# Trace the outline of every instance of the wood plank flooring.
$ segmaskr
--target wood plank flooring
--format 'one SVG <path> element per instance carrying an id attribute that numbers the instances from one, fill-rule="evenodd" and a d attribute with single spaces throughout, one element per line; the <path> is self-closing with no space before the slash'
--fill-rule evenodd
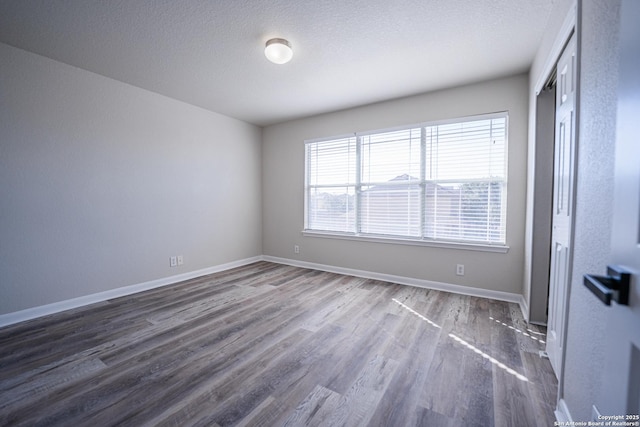
<path id="1" fill-rule="evenodd" d="M 539 358 L 538 351 L 544 349 L 545 329 L 525 323 L 516 304 L 507 303 L 264 262 L 260 262 L 169 286 L 17 324 L 0 329 L 0 425 L 23 426 L 457 426 L 553 426 L 557 384 L 548 360 Z"/>

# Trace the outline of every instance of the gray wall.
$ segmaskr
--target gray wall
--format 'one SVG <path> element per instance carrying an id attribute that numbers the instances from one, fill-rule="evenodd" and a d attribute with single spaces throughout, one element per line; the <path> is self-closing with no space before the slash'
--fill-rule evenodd
<path id="1" fill-rule="evenodd" d="M 261 129 L 257 127 L 14 48 L 0 43 L 0 314 L 11 312 L 261 255 Z M 169 269 L 169 255 L 184 255 L 184 266 Z"/>
<path id="2" fill-rule="evenodd" d="M 579 137 L 577 167 L 577 188 L 574 251 L 567 336 L 564 378 L 564 398 L 573 420 L 590 420 L 591 408 L 596 399 L 603 373 L 606 314 L 605 306 L 583 286 L 583 275 L 587 273 L 603 274 L 610 259 L 611 218 L 612 212 L 614 180 L 614 149 L 616 122 L 617 94 L 619 0 L 586 0 L 581 3 L 582 9 L 579 15 L 580 82 L 579 91 Z"/>
<path id="3" fill-rule="evenodd" d="M 527 74 L 495 80 L 288 122 L 267 127 L 263 133 L 263 251 L 264 255 L 407 277 L 520 294 L 523 274 L 527 131 Z M 500 111 L 509 110 L 509 154 L 507 240 L 510 249 L 507 254 L 341 240 L 303 236 L 304 140 L 416 123 Z M 456 263 L 465 264 L 465 276 L 455 276 Z M 300 254 L 293 254 L 294 243 L 300 245 Z"/>

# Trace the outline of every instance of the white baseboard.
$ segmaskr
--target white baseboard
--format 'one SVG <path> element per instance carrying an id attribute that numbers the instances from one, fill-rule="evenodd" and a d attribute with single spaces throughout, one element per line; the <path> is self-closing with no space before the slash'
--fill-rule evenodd
<path id="1" fill-rule="evenodd" d="M 558 402 L 557 407 L 554 413 L 557 421 L 564 424 L 564 425 L 568 425 L 573 424 L 573 420 L 571 416 L 565 400 L 561 398 Z"/>
<path id="2" fill-rule="evenodd" d="M 60 312 L 67 310 L 132 294 L 177 283 L 183 281 L 202 276 L 245 265 L 262 260 L 262 256 L 254 257 L 231 262 L 181 274 L 123 287 L 44 305 L 6 314 L 0 315 L 0 327 Z"/>
<path id="3" fill-rule="evenodd" d="M 443 291 L 471 296 L 491 299 L 509 302 L 518 304 L 522 311 L 525 303 L 523 296 L 519 294 L 484 289 L 413 278 L 386 274 L 348 268 L 339 267 L 271 256 L 262 256 L 263 260 L 276 263 L 348 275 L 412 286 Z"/>
<path id="4" fill-rule="evenodd" d="M 524 320 L 528 322 L 529 316 L 529 307 L 527 302 L 524 296 L 522 295 L 518 295 L 519 299 L 518 303 L 522 313 Z"/>
<path id="5" fill-rule="evenodd" d="M 539 326 L 546 327 L 547 327 L 547 323 L 545 322 L 532 321 L 528 322 L 528 323 Z"/>
<path id="6" fill-rule="evenodd" d="M 101 292 L 6 314 L 0 315 L 0 327 L 5 326 L 32 319 L 95 303 L 177 283 L 183 281 L 264 260 L 276 263 L 336 273 L 418 287 L 443 291 L 471 296 L 504 301 L 518 304 L 524 315 L 528 311 L 524 297 L 519 294 L 484 289 L 394 275 L 340 267 L 270 256 L 258 256 L 198 270 Z"/>

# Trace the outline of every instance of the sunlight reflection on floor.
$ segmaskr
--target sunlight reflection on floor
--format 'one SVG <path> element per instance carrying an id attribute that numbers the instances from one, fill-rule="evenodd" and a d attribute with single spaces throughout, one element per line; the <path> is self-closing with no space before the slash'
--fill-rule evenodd
<path id="1" fill-rule="evenodd" d="M 490 316 L 488 319 L 493 320 L 497 323 L 509 328 L 535 341 L 537 341 L 543 344 L 547 343 L 543 340 L 539 338 L 537 338 L 530 334 L 542 335 L 544 336 L 545 334 L 528 329 L 526 330 L 531 333 L 531 334 L 524 332 L 518 329 Z"/>
<path id="2" fill-rule="evenodd" d="M 519 373 L 513 369 L 459 337 L 449 332 L 448 336 L 458 343 L 489 361 L 496 366 L 504 370 L 522 381 L 527 382 L 529 381 L 527 377 Z M 436 328 L 441 329 L 441 327 L 434 322 L 422 315 L 403 303 L 394 298 L 393 301 L 409 312 Z M 490 320 L 494 320 L 498 323 L 508 327 L 513 330 L 531 338 L 537 341 L 544 342 L 517 329 L 497 320 L 490 316 Z"/>

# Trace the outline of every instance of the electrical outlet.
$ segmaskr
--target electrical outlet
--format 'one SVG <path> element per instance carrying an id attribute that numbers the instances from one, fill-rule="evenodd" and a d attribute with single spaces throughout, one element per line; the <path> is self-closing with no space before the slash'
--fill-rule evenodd
<path id="1" fill-rule="evenodd" d="M 299 254 L 300 252 L 300 246 L 298 245 L 294 245 L 294 252 L 295 254 Z"/>
<path id="2" fill-rule="evenodd" d="M 177 257 L 175 256 L 171 256 L 170 259 L 170 267 L 176 267 L 177 265 Z"/>
<path id="3" fill-rule="evenodd" d="M 464 276 L 464 265 L 462 264 L 457 264 L 456 269 L 456 275 L 460 276 Z"/>
<path id="4" fill-rule="evenodd" d="M 178 255 L 177 258 L 177 265 L 183 265 L 184 263 L 183 255 Z"/>

